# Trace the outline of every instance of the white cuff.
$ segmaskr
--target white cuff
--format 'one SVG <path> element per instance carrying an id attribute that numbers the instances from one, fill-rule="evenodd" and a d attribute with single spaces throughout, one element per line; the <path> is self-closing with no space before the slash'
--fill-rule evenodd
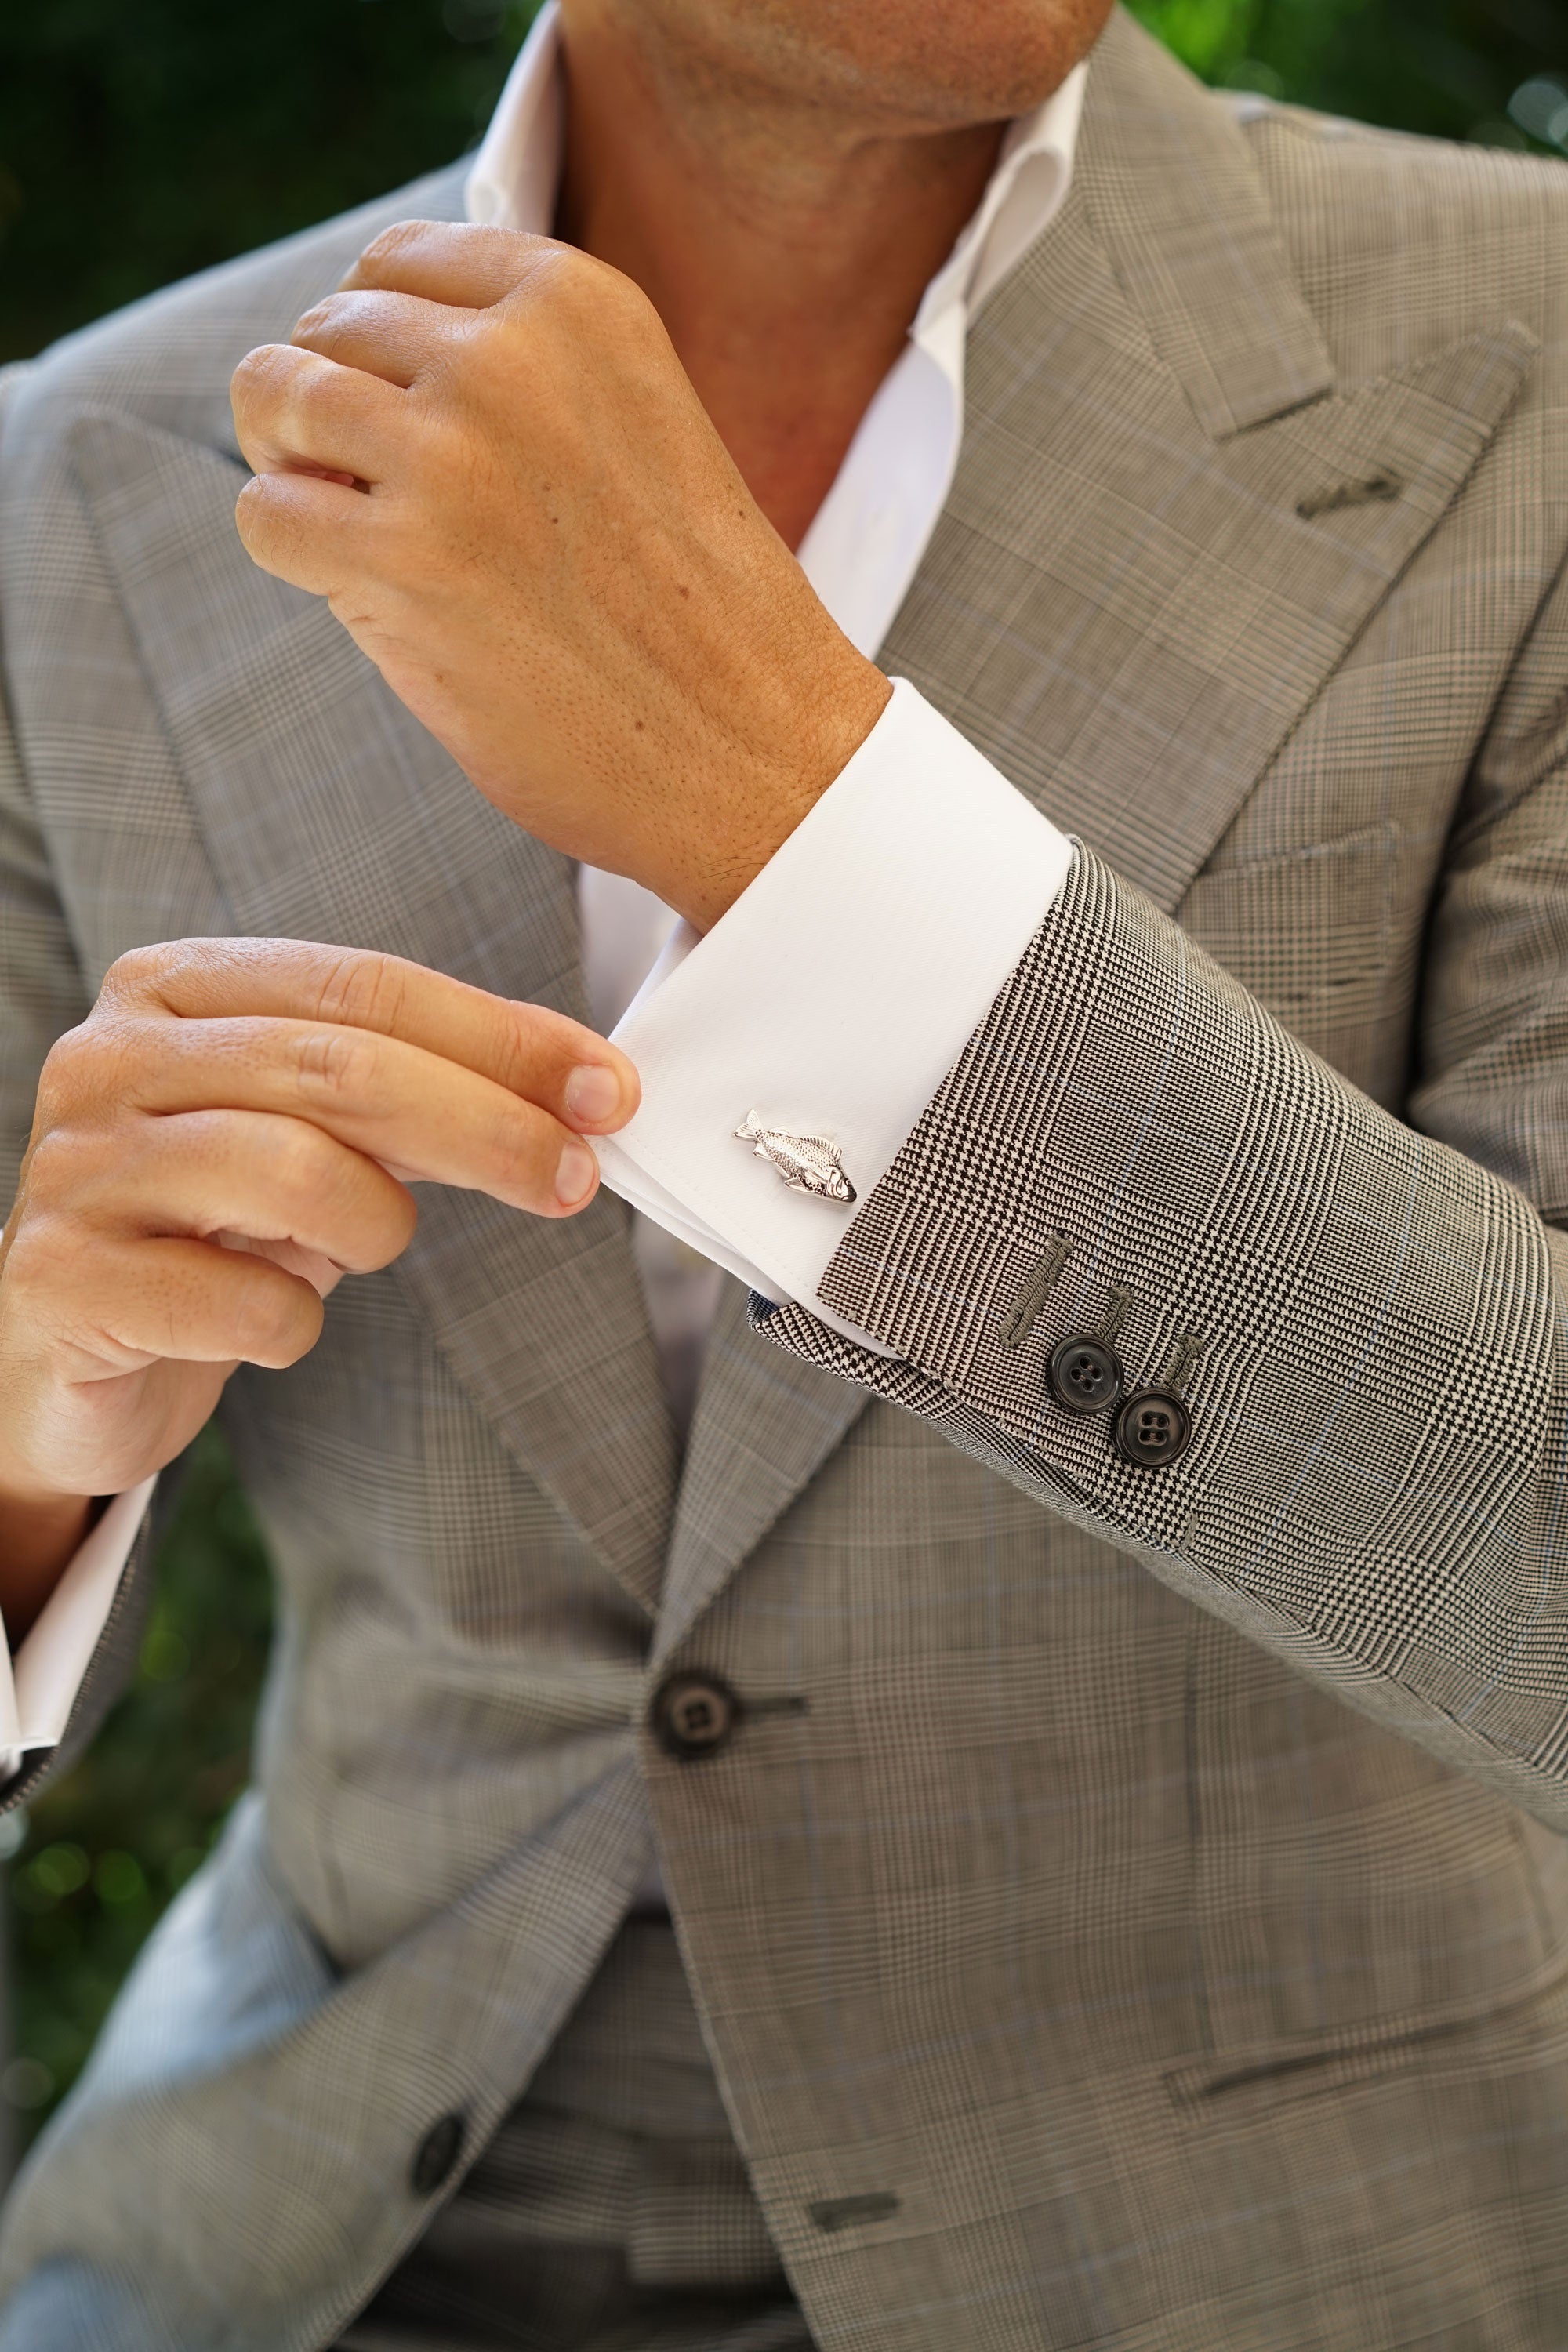
<path id="1" fill-rule="evenodd" d="M 683 924 L 613 1035 L 642 1076 L 642 1106 L 618 1136 L 595 1141 L 606 1185 L 774 1301 L 804 1303 L 831 1326 L 865 1340 L 816 1303 L 816 1288 L 855 1208 L 793 1190 L 733 1132 L 753 1109 L 770 1128 L 833 1138 L 859 1201 L 884 1174 L 1049 909 L 1070 863 L 1071 844 L 904 680 L 897 680 L 882 716 L 839 776 L 712 930 L 701 938 Z"/>
<path id="2" fill-rule="evenodd" d="M 16 1771 L 24 1750 L 57 1745 L 99 1641 L 156 1485 L 155 1476 L 114 1499 L 83 1541 L 16 1654 L 0 1639 L 0 1779 Z"/>

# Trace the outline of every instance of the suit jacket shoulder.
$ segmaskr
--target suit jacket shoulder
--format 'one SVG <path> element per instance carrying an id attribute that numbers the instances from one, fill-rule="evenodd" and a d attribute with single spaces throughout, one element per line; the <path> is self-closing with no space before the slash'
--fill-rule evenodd
<path id="1" fill-rule="evenodd" d="M 1507 318 L 1520 321 L 1540 337 L 1549 367 L 1568 311 L 1568 165 L 1555 159 L 1415 136 L 1253 99 L 1232 103 L 1298 280 L 1324 332 L 1342 382 L 1356 383 L 1400 369 Z"/>

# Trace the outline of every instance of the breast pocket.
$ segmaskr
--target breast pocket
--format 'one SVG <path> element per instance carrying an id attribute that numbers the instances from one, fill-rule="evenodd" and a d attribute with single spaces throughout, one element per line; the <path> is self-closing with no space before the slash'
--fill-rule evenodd
<path id="1" fill-rule="evenodd" d="M 1164 2086 L 1177 2113 L 1194 2125 L 1224 2122 L 1410 2072 L 1486 2074 L 1568 2067 L 1568 1951 L 1557 1951 L 1512 1996 L 1410 2015 L 1373 2019 L 1329 2035 L 1277 2040 L 1205 2056 L 1165 2071 Z"/>

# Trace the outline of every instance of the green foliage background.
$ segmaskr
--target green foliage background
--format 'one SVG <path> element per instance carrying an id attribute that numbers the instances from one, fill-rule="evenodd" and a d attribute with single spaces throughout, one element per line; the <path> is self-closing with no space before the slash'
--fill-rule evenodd
<path id="1" fill-rule="evenodd" d="M 13 0 L 0 13 L 0 359 L 19 356 L 142 292 L 386 190 L 468 148 L 479 134 L 530 16 L 532 0 L 272 0 L 261 10 L 231 10 L 205 0 Z M 204 1439 L 161 1562 L 158 1596 L 137 1679 L 87 1759 L 36 1804 L 9 1874 L 15 2053 L 0 2074 L 0 2100 L 25 2137 L 73 2080 L 119 1981 L 161 1909 L 204 1856 L 246 1774 L 251 1715 L 265 1657 L 269 1617 L 265 1558 L 216 1437 Z M 1422 132 L 1523 147 L 1568 141 L 1568 100 L 1556 119 L 1550 89 L 1508 110 L 1523 84 L 1560 77 L 1568 93 L 1568 0 L 1133 0 L 1136 13 L 1208 79 Z"/>

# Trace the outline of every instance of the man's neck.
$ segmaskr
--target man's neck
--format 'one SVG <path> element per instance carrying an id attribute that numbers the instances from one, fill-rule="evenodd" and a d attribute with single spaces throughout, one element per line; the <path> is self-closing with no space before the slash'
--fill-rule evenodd
<path id="1" fill-rule="evenodd" d="M 817 101 L 784 106 L 771 92 L 730 85 L 691 60 L 664 57 L 629 33 L 623 11 L 569 0 L 562 19 L 567 85 L 566 160 L 557 226 L 560 235 L 631 276 L 651 298 L 703 403 L 759 503 L 791 547 L 796 547 L 832 482 L 866 406 L 900 352 L 922 293 L 983 195 L 1005 126 L 1000 122 L 939 131 L 868 124 Z"/>

